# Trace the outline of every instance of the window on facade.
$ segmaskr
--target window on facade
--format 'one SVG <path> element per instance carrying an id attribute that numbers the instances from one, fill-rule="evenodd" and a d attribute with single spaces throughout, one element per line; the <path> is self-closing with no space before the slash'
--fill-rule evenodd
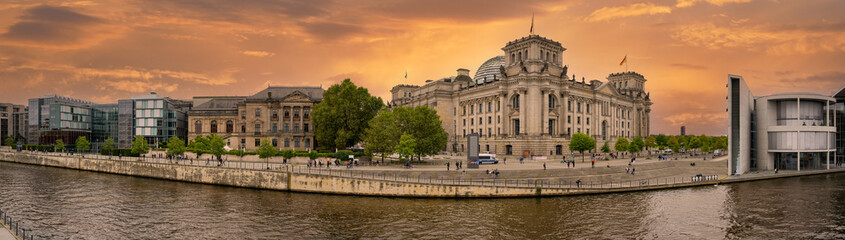
<path id="1" fill-rule="evenodd" d="M 283 130 L 283 132 L 289 132 L 290 130 L 290 124 L 288 123 L 284 123 Z"/>
<path id="2" fill-rule="evenodd" d="M 581 103 L 579 102 L 575 105 L 577 105 L 577 112 L 579 112 L 580 114 L 581 110 Z"/>
<path id="3" fill-rule="evenodd" d="M 304 109 L 303 112 L 303 117 L 305 118 L 309 118 L 310 116 L 310 109 Z"/>
<path id="4" fill-rule="evenodd" d="M 202 133 L 202 125 L 201 121 L 197 120 L 195 123 L 195 133 Z"/>
<path id="5" fill-rule="evenodd" d="M 261 116 L 261 109 L 255 109 L 255 116 L 257 117 Z"/>
<path id="6" fill-rule="evenodd" d="M 588 116 L 586 119 L 586 124 L 589 125 L 590 123 L 590 119 Z"/>
<path id="7" fill-rule="evenodd" d="M 466 137 L 466 131 L 464 128 L 463 132 L 463 136 Z"/>
<path id="8" fill-rule="evenodd" d="M 278 147 L 278 139 L 274 138 L 272 140 L 272 146 L 274 147 Z"/>
<path id="9" fill-rule="evenodd" d="M 217 133 L 217 122 L 216 120 L 212 120 L 210 127 L 211 127 L 211 133 Z"/>
<path id="10" fill-rule="evenodd" d="M 549 127 L 548 132 L 549 135 L 553 135 L 554 129 L 554 127 L 555 123 L 554 125 L 555 120 L 553 119 L 549 119 L 549 124 L 548 122 L 549 126 L 548 124 Z"/>
<path id="11" fill-rule="evenodd" d="M 548 96 L 548 108 L 551 109 L 555 108 L 556 103 L 555 100 L 554 95 L 550 94 Z"/>
<path id="12" fill-rule="evenodd" d="M 261 125 L 259 124 L 255 124 L 254 128 L 255 132 L 255 134 L 260 134 L 261 132 Z"/>
<path id="13" fill-rule="evenodd" d="M 520 133 L 519 120 L 520 119 L 515 119 L 514 118 L 513 123 L 514 134 L 517 135 Z"/>
<path id="14" fill-rule="evenodd" d="M 518 56 L 519 61 L 522 61 L 523 60 L 522 56 L 522 52 L 520 52 L 519 51 Z"/>
<path id="15" fill-rule="evenodd" d="M 246 133 L 246 130 L 245 125 L 242 125 L 241 127 L 241 131 L 242 133 Z"/>
<path id="16" fill-rule="evenodd" d="M 590 113 L 590 105 L 588 102 L 586 105 L 586 112 L 589 113 Z"/>
<path id="17" fill-rule="evenodd" d="M 298 118 L 299 116 L 299 109 L 295 109 L 293 112 L 294 116 L 294 118 Z"/>
<path id="18" fill-rule="evenodd" d="M 488 115 L 488 124 L 492 124 L 492 117 L 489 117 Z"/>
<path id="19" fill-rule="evenodd" d="M 299 127 L 300 127 L 299 123 L 294 123 L 294 127 L 293 131 L 295 132 L 299 132 Z"/>
<path id="20" fill-rule="evenodd" d="M 474 118 L 469 119 L 471 120 L 470 123 L 471 126 L 474 125 Z"/>
<path id="21" fill-rule="evenodd" d="M 576 120 L 576 124 L 581 124 L 581 120 L 580 122 L 581 119 L 579 115 Z"/>
<path id="22" fill-rule="evenodd" d="M 241 117 L 242 119 L 246 119 L 246 115 L 245 111 L 241 111 Z"/>
<path id="23" fill-rule="evenodd" d="M 517 109 L 521 106 L 519 106 L 520 100 L 519 101 L 520 95 L 519 96 L 518 94 L 513 97 L 513 101 L 512 105 L 514 106 L 513 108 Z"/>
<path id="24" fill-rule="evenodd" d="M 232 133 L 233 131 L 233 123 L 230 119 L 228 122 L 227 120 L 226 127 L 226 132 L 228 133 Z"/>
<path id="25" fill-rule="evenodd" d="M 304 123 L 303 126 L 303 131 L 306 132 L 310 132 L 309 123 Z"/>
<path id="26" fill-rule="evenodd" d="M 286 138 L 284 140 L 284 147 L 290 147 L 290 139 Z"/>
<path id="27" fill-rule="evenodd" d="M 491 137 L 491 132 L 492 132 L 490 127 L 489 129 L 488 127 L 487 137 Z"/>
<path id="28" fill-rule="evenodd" d="M 300 147 L 300 139 L 298 138 L 294 138 L 294 147 L 298 147 L 296 148 Z"/>
<path id="29" fill-rule="evenodd" d="M 254 140 L 254 146 L 256 147 L 260 146 L 260 140 L 261 139 L 257 138 L 255 139 Z"/>
<path id="30" fill-rule="evenodd" d="M 278 132 L 278 123 L 273 123 L 272 126 L 272 132 L 274 133 Z"/>
<path id="31" fill-rule="evenodd" d="M 240 142 L 240 146 L 238 147 L 245 147 L 246 143 L 246 139 L 240 139 L 241 140 Z"/>
<path id="32" fill-rule="evenodd" d="M 463 119 L 463 126 L 466 126 L 466 119 Z"/>
<path id="33" fill-rule="evenodd" d="M 590 134 L 590 130 L 588 127 L 586 130 L 586 134 L 589 135 Z"/>
<path id="34" fill-rule="evenodd" d="M 470 108 L 470 114 L 474 114 L 475 113 L 474 106 L 475 105 L 471 105 Z"/>
<path id="35" fill-rule="evenodd" d="M 305 139 L 304 140 L 304 147 L 308 148 L 309 146 L 310 148 L 311 139 L 307 138 Z"/>
<path id="36" fill-rule="evenodd" d="M 272 118 L 278 118 L 278 110 L 274 109 L 273 111 L 272 109 Z"/>
<path id="37" fill-rule="evenodd" d="M 571 124 L 571 116 L 567 116 L 567 123 L 570 124 Z"/>
<path id="38" fill-rule="evenodd" d="M 488 112 L 492 112 L 492 102 L 488 102 Z"/>
<path id="39" fill-rule="evenodd" d="M 567 103 L 567 109 L 568 111 L 572 111 L 572 103 L 573 102 L 569 101 Z"/>
<path id="40" fill-rule="evenodd" d="M 483 104 L 479 103 L 478 113 L 482 113 L 483 111 Z"/>
<path id="41" fill-rule="evenodd" d="M 571 135 L 571 128 L 567 128 L 567 135 Z"/>
<path id="42" fill-rule="evenodd" d="M 466 106 L 462 106 L 462 115 L 466 115 Z"/>

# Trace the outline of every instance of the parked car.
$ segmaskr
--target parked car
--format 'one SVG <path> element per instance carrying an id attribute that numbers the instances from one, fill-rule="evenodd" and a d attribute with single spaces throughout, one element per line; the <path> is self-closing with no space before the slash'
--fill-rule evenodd
<path id="1" fill-rule="evenodd" d="M 491 163 L 496 164 L 500 161 L 497 159 L 496 159 L 495 155 L 491 154 L 479 154 L 478 163 L 479 165 L 485 163 Z"/>

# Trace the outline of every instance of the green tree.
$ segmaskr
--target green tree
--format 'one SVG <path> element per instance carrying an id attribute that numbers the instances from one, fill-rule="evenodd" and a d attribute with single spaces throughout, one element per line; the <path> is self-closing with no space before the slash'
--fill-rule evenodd
<path id="1" fill-rule="evenodd" d="M 349 79 L 345 79 L 342 83 L 333 85 L 326 90 L 320 103 L 316 104 L 312 113 L 316 140 L 320 148 L 329 150 L 334 149 L 342 149 L 358 143 L 362 141 L 364 132 L 367 127 L 370 120 L 375 117 L 378 112 L 384 105 L 381 98 L 375 97 L 370 94 L 366 88 L 358 87 Z"/>
<path id="2" fill-rule="evenodd" d="M 270 139 L 263 139 L 259 147 L 258 152 L 259 158 L 264 159 L 267 164 L 267 169 L 269 169 L 269 158 L 276 155 L 278 151 L 270 144 Z"/>
<path id="3" fill-rule="evenodd" d="M 12 136 L 8 136 L 4 141 L 4 145 L 7 146 L 14 148 L 15 146 L 15 140 Z"/>
<path id="4" fill-rule="evenodd" d="M 392 153 L 399 142 L 401 135 L 394 112 L 388 109 L 386 109 L 379 112 L 379 114 L 369 122 L 369 127 L 366 131 L 364 140 L 366 144 L 365 147 L 365 153 L 369 156 L 373 156 L 374 153 L 380 153 L 382 163 L 384 160 L 384 156 Z"/>
<path id="5" fill-rule="evenodd" d="M 286 159 L 290 159 L 294 157 L 295 156 L 295 152 L 292 150 L 288 149 L 280 152 L 281 156 L 282 156 Z M 313 150 L 312 152 L 314 152 Z M 309 154 L 310 156 L 310 153 Z"/>
<path id="6" fill-rule="evenodd" d="M 210 134 L 207 138 L 208 142 L 206 145 L 206 152 L 211 154 L 219 159 L 225 152 L 225 143 L 224 139 L 220 136 L 215 134 Z"/>
<path id="7" fill-rule="evenodd" d="M 584 162 L 584 151 L 588 151 L 596 148 L 596 143 L 594 139 L 583 133 L 578 132 L 574 134 L 570 140 L 569 149 L 571 151 L 576 151 L 582 153 L 582 162 Z"/>
<path id="8" fill-rule="evenodd" d="M 400 138 L 400 140 L 399 144 L 396 148 L 395 152 L 399 153 L 401 159 L 404 160 L 409 158 L 406 157 L 412 157 L 415 153 L 416 141 L 412 135 L 408 134 L 402 134 Z"/>
<path id="9" fill-rule="evenodd" d="M 78 152 L 85 152 L 89 150 L 90 148 L 90 143 L 85 136 L 82 136 L 78 137 L 75 144 L 76 150 Z"/>
<path id="10" fill-rule="evenodd" d="M 210 139 L 204 136 L 196 136 L 194 140 L 189 143 L 188 148 L 189 149 L 194 152 L 197 156 L 198 157 L 205 153 L 207 153 L 207 149 L 209 149 L 210 141 L 209 142 Z"/>
<path id="11" fill-rule="evenodd" d="M 136 135 L 133 140 L 131 145 L 131 153 L 134 155 L 140 155 L 148 153 L 149 149 L 148 143 L 144 137 L 139 135 Z"/>
<path id="12" fill-rule="evenodd" d="M 55 151 L 59 151 L 63 152 L 65 149 L 65 145 L 62 139 L 57 139 L 55 143 L 56 143 L 55 147 Z"/>
<path id="13" fill-rule="evenodd" d="M 614 147 L 616 151 L 623 152 L 625 152 L 629 150 L 629 142 L 626 138 L 622 137 L 621 137 L 617 139 L 617 140 Z"/>
<path id="14" fill-rule="evenodd" d="M 104 153 L 108 153 L 108 155 L 113 155 L 113 152 L 115 148 L 115 142 L 113 138 L 112 137 L 108 137 L 104 142 L 103 148 L 102 149 Z"/>
<path id="15" fill-rule="evenodd" d="M 663 146 L 664 148 L 668 146 L 668 137 L 664 134 L 660 134 L 655 137 L 655 138 L 657 146 Z"/>
<path id="16" fill-rule="evenodd" d="M 644 143 L 643 139 L 641 137 L 637 137 L 633 139 L 629 145 L 629 147 L 628 151 L 632 153 L 636 156 L 638 152 L 642 151 L 643 148 L 645 144 Z"/>
<path id="17" fill-rule="evenodd" d="M 692 151 L 693 149 L 697 149 L 702 147 L 702 143 L 700 138 L 695 136 L 691 136 L 690 139 L 689 143 L 687 148 L 688 151 Z"/>
<path id="18" fill-rule="evenodd" d="M 651 155 L 651 151 L 657 146 L 656 139 L 656 137 L 652 135 L 649 136 L 645 138 L 645 145 L 643 145 L 647 148 L 649 156 Z"/>
<path id="19" fill-rule="evenodd" d="M 393 110 L 398 122 L 397 125 L 400 126 L 400 132 L 410 134 L 414 137 L 415 143 L 415 153 L 420 161 L 422 157 L 436 154 L 446 147 L 447 139 L 447 135 L 438 116 L 436 111 L 426 106 L 411 107 L 413 108 L 398 107 Z"/>
<path id="20" fill-rule="evenodd" d="M 718 137 L 714 140 L 713 149 L 723 149 L 721 150 L 727 149 L 727 143 L 726 138 L 722 137 Z"/>
<path id="21" fill-rule="evenodd" d="M 182 155 L 186 150 L 185 142 L 181 139 L 176 136 L 172 136 L 174 137 L 169 138 L 166 145 L 167 146 L 167 150 L 166 152 L 167 156 L 175 156 Z"/>
<path id="22" fill-rule="evenodd" d="M 611 149 L 610 149 L 608 141 L 605 141 L 605 142 L 601 148 L 601 151 L 604 153 L 610 153 L 611 151 Z"/>
<path id="23" fill-rule="evenodd" d="M 670 136 L 667 143 L 669 148 L 675 153 L 678 153 L 680 146 L 678 139 L 674 136 Z"/>

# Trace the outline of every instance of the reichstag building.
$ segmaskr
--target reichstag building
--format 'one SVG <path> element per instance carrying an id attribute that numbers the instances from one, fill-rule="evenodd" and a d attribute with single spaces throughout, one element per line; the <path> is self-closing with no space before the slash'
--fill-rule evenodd
<path id="1" fill-rule="evenodd" d="M 502 48 L 504 55 L 491 58 L 482 64 L 472 78 L 468 69 L 457 69 L 457 76 L 428 81 L 422 86 L 408 85 L 397 85 L 391 89 L 392 97 L 391 106 L 418 106 L 423 105 L 436 109 L 449 136 L 447 151 L 462 153 L 466 151 L 466 134 L 479 133 L 481 151 L 503 155 L 532 156 L 561 155 L 569 153 L 568 144 L 572 135 L 578 132 L 585 133 L 596 139 L 598 150 L 607 140 L 612 144 L 619 137 L 648 137 L 651 101 L 644 87 L 646 80 L 644 76 L 635 72 L 611 73 L 605 81 L 580 79 L 568 74 L 568 67 L 564 62 L 563 53 L 566 49 L 559 42 L 533 34 L 508 43 Z"/>

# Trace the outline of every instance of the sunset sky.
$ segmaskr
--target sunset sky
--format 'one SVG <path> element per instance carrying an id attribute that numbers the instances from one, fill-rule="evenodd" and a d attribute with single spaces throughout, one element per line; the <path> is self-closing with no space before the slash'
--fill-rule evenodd
<path id="1" fill-rule="evenodd" d="M 679 125 L 686 125 L 688 134 L 726 135 L 726 74 L 742 74 L 755 95 L 797 91 L 829 94 L 845 85 L 845 0 L 683 0 L 649 1 L 499 1 L 480 0 L 374 1 L 289 0 L 231 1 L 210 0 L 116 1 L 2 1 L 0 5 L 0 102 L 26 103 L 27 99 L 53 93 L 107 104 L 155 89 L 160 95 L 183 99 L 203 95 L 251 95 L 270 85 L 327 87 L 348 77 L 388 101 L 390 88 L 397 84 L 423 84 L 425 80 L 453 76 L 458 68 L 471 69 L 471 76 L 486 59 L 502 54 L 501 48 L 509 41 L 528 35 L 532 12 L 535 16 L 535 34 L 559 41 L 567 49 L 563 58 L 572 75 L 605 81 L 608 74 L 625 70 L 618 64 L 627 53 L 630 70 L 643 74 L 652 100 L 651 133 L 679 134 Z"/>

